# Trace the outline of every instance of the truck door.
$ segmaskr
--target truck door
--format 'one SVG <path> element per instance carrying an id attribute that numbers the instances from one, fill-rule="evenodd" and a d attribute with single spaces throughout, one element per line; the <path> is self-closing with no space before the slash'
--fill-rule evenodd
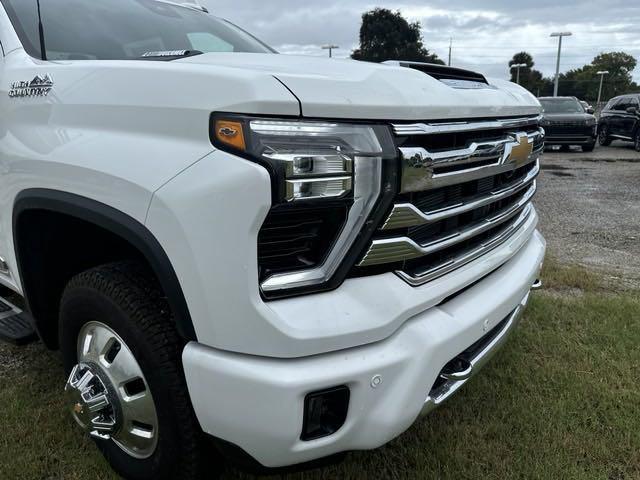
<path id="1" fill-rule="evenodd" d="M 610 126 L 610 134 L 617 136 L 624 136 L 623 130 L 624 120 L 627 114 L 626 110 L 629 105 L 629 97 L 621 97 L 616 103 L 613 107 L 613 114 L 610 118 L 609 124 Z"/>

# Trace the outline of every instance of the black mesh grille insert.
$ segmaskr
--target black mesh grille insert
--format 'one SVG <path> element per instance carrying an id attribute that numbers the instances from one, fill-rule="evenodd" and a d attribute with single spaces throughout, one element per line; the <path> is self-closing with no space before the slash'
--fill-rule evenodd
<path id="1" fill-rule="evenodd" d="M 334 205 L 327 208 L 307 208 L 294 211 L 288 210 L 284 212 L 272 211 L 267 218 L 260 231 L 258 239 L 258 258 L 261 281 L 270 275 L 283 271 L 292 271 L 308 268 L 322 262 L 328 250 L 345 221 L 348 212 L 347 205 Z"/>

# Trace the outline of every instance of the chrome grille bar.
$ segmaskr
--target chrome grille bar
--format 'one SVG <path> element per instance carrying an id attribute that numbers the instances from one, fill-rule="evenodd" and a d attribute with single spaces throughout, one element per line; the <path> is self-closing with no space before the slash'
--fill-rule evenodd
<path id="1" fill-rule="evenodd" d="M 427 135 L 447 133 L 455 133 L 481 131 L 494 129 L 520 128 L 525 127 L 530 125 L 534 126 L 540 123 L 542 116 L 527 117 L 508 119 L 501 119 L 490 121 L 458 122 L 445 122 L 423 123 L 401 124 L 393 124 L 394 133 L 399 136 L 422 135 Z"/>
<path id="2" fill-rule="evenodd" d="M 534 168 L 528 172 L 526 176 L 513 185 L 507 187 L 469 201 L 452 205 L 446 208 L 424 212 L 411 203 L 396 204 L 386 221 L 381 228 L 383 230 L 388 230 L 418 226 L 439 221 L 468 212 L 501 200 L 505 199 L 523 189 L 532 182 L 533 182 L 538 175 L 540 170 L 539 162 L 537 159 Z"/>
<path id="3" fill-rule="evenodd" d="M 457 269 L 481 257 L 490 251 L 504 244 L 518 232 L 520 231 L 524 232 L 533 229 L 537 221 L 537 215 L 533 209 L 529 214 L 520 216 L 497 235 L 484 242 L 474 249 L 460 254 L 452 258 L 412 275 L 402 271 L 397 271 L 396 274 L 412 286 L 420 286 Z"/>
<path id="4" fill-rule="evenodd" d="M 362 267 L 403 261 L 422 257 L 440 251 L 485 232 L 507 221 L 520 212 L 524 216 L 531 212 L 532 206 L 527 204 L 535 194 L 536 186 L 534 182 L 524 196 L 518 202 L 495 215 L 469 227 L 462 229 L 422 245 L 407 237 L 374 240 L 371 246 L 361 261 L 358 266 Z"/>
<path id="5" fill-rule="evenodd" d="M 544 130 L 540 129 L 532 133 L 518 132 L 506 134 L 504 138 L 485 142 L 474 142 L 467 148 L 440 152 L 431 152 L 421 147 L 401 147 L 402 165 L 401 193 L 416 192 L 464 182 L 495 175 L 509 171 L 537 160 L 544 147 Z"/>

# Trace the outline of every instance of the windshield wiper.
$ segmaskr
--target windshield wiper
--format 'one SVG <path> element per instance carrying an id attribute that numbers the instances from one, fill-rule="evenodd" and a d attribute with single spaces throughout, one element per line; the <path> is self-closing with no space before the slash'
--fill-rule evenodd
<path id="1" fill-rule="evenodd" d="M 203 54 L 203 52 L 198 50 L 168 50 L 166 51 L 153 51 L 144 53 L 139 59 L 146 60 L 156 60 L 167 61 L 199 55 Z"/>

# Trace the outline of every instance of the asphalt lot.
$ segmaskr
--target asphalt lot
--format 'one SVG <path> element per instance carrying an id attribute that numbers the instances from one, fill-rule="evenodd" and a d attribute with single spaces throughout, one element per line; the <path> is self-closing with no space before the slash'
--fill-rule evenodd
<path id="1" fill-rule="evenodd" d="M 640 288 L 640 153 L 635 151 L 628 143 L 615 142 L 609 147 L 597 147 L 593 153 L 584 153 L 577 149 L 566 152 L 546 151 L 541 163 L 542 170 L 538 183 L 539 191 L 535 201 L 541 219 L 540 228 L 549 243 L 549 253 L 562 262 L 580 264 L 607 273 L 609 279 L 622 287 Z"/>

